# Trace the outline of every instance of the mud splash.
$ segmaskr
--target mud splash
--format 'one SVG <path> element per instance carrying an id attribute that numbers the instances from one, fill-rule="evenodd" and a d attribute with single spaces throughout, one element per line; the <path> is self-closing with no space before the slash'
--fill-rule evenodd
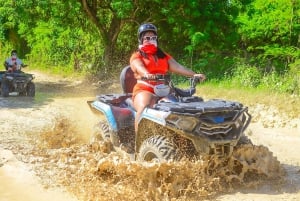
<path id="1" fill-rule="evenodd" d="M 79 143 L 83 140 L 78 137 L 80 136 L 74 125 L 69 119 L 63 116 L 58 116 L 53 120 L 53 124 L 52 124 L 48 127 L 44 128 L 41 133 L 38 133 L 39 137 L 37 140 L 37 144 L 41 149 L 46 148 L 53 149 L 69 147 Z"/>
<path id="2" fill-rule="evenodd" d="M 164 163 L 159 164 L 153 163 L 141 163 L 131 160 L 129 155 L 122 151 L 116 152 L 112 150 L 111 146 L 104 142 L 89 144 L 83 143 L 73 129 L 72 123 L 65 118 L 57 118 L 55 123 L 51 130 L 49 128 L 38 134 L 39 138 L 34 142 L 38 145 L 26 156 L 31 156 L 28 160 L 36 173 L 41 179 L 44 185 L 49 187 L 54 186 L 64 186 L 80 200 L 101 200 L 105 201 L 116 200 L 127 200 L 202 200 L 212 198 L 221 193 L 231 192 L 238 188 L 257 188 L 261 185 L 271 183 L 274 188 L 283 182 L 284 170 L 275 156 L 264 146 L 244 145 L 237 147 L 232 156 L 228 159 L 224 160 L 214 157 L 208 157 L 202 160 L 194 161 L 183 160 L 178 162 Z"/>

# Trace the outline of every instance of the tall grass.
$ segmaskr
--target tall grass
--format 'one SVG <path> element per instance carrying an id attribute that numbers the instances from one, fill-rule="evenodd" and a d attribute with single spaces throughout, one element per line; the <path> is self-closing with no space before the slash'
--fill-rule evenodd
<path id="1" fill-rule="evenodd" d="M 224 82 L 230 85 L 237 87 L 251 88 L 255 88 L 269 91 L 273 93 L 285 93 L 293 95 L 300 95 L 300 65 L 294 65 L 290 67 L 290 69 L 285 72 L 281 73 L 275 71 L 267 72 L 261 72 L 257 67 L 244 64 L 239 64 L 233 71 L 232 76 L 225 77 L 225 81 Z"/>

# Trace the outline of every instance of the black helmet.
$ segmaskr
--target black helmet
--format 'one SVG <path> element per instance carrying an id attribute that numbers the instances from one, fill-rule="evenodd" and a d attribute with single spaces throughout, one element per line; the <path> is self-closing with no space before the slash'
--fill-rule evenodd
<path id="1" fill-rule="evenodd" d="M 17 54 L 17 50 L 12 50 L 11 53 L 11 57 L 13 54 Z"/>
<path id="2" fill-rule="evenodd" d="M 150 23 L 147 23 L 143 24 L 139 27 L 138 32 L 138 40 L 141 45 L 142 41 L 141 38 L 144 32 L 151 31 L 156 35 L 157 35 L 157 30 L 156 26 Z"/>

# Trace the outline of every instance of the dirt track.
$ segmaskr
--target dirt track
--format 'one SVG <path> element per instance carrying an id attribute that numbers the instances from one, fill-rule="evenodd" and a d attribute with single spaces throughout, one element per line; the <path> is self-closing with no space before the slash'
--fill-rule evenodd
<path id="1" fill-rule="evenodd" d="M 129 183 L 140 182 L 129 178 L 136 177 L 144 179 L 153 172 L 153 168 L 159 169 L 163 173 L 181 168 L 176 165 L 171 167 L 143 167 L 138 164 L 126 162 L 126 156 L 115 153 L 107 153 L 103 146 L 97 147 L 88 144 L 88 140 L 92 131 L 92 127 L 98 119 L 90 111 L 85 101 L 93 99 L 96 94 L 119 90 L 118 84 L 106 83 L 99 85 L 85 85 L 79 80 L 69 80 L 36 73 L 36 89 L 37 93 L 35 98 L 19 97 L 0 98 L 0 201 L 9 200 L 29 200 L 33 201 L 64 200 L 129 200 L 125 197 L 140 200 L 142 195 L 134 189 L 129 188 Z M 276 115 L 276 107 L 257 105 L 249 110 L 254 117 L 253 122 L 248 130 L 248 135 L 255 145 L 265 145 L 279 161 L 286 173 L 282 180 L 274 182 L 270 180 L 236 188 L 228 190 L 218 186 L 217 194 L 213 192 L 208 185 L 205 192 L 194 188 L 194 192 L 203 193 L 202 198 L 224 201 L 231 200 L 300 200 L 300 119 L 287 119 L 283 116 Z M 178 200 L 196 200 L 197 196 L 181 196 Z M 147 190 L 148 198 L 155 195 L 155 191 Z M 171 190 L 168 196 L 163 200 L 170 200 Z M 184 183 L 177 182 L 179 186 L 184 186 Z M 147 172 L 146 176 L 142 175 L 142 171 Z M 275 170 L 270 166 L 268 170 Z M 184 174 L 193 170 L 187 170 Z M 97 181 L 102 181 L 98 185 Z M 93 192 L 94 188 L 98 192 Z M 172 200 L 177 200 L 175 196 Z"/>

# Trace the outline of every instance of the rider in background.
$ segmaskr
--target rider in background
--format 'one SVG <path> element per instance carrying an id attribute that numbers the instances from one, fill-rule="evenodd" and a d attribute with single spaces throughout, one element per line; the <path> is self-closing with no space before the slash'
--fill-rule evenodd
<path id="1" fill-rule="evenodd" d="M 17 52 L 16 50 L 12 50 L 11 53 L 11 57 L 7 58 L 4 63 L 5 68 L 8 72 L 12 72 L 19 71 L 20 69 L 19 67 L 24 65 L 22 61 L 22 60 L 17 57 Z"/>
<path id="2" fill-rule="evenodd" d="M 141 25 L 138 30 L 138 39 L 139 45 L 137 51 L 133 53 L 130 59 L 130 66 L 134 73 L 135 77 L 138 81 L 133 90 L 133 104 L 136 111 L 135 124 L 135 131 L 137 131 L 137 127 L 140 116 L 143 111 L 146 107 L 154 105 L 158 99 L 154 92 L 154 86 L 161 83 L 149 82 L 142 80 L 142 78 L 150 79 L 155 78 L 155 74 L 160 74 L 165 75 L 170 72 L 189 77 L 193 77 L 194 76 L 199 77 L 202 81 L 206 79 L 205 74 L 198 74 L 180 64 L 168 54 L 162 51 L 158 46 L 158 37 L 157 30 L 156 26 L 150 23 L 146 23 Z"/>

